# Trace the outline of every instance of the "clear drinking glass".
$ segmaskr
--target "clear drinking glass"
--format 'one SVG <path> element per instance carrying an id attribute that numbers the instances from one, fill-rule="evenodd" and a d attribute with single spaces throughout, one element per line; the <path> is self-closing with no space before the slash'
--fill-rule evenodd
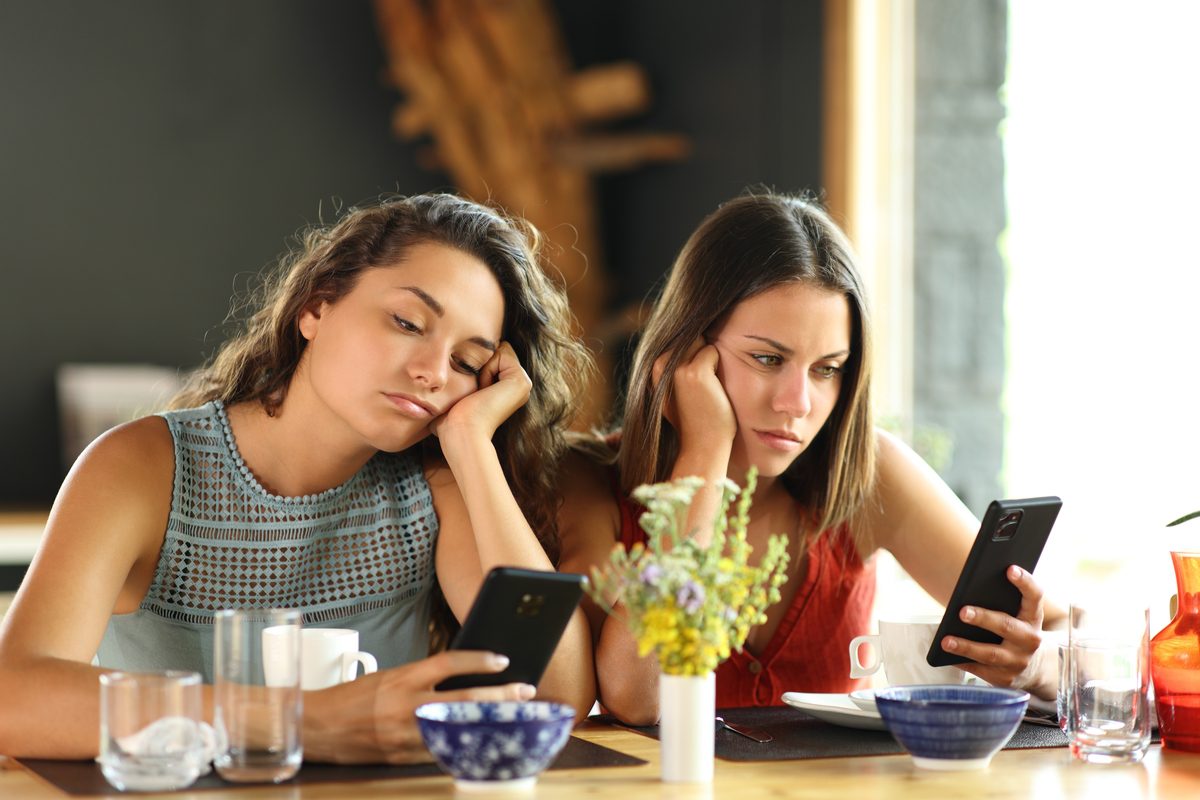
<path id="1" fill-rule="evenodd" d="M 302 761 L 301 725 L 302 695 L 300 683 L 301 615 L 299 611 L 283 609 L 220 610 L 215 616 L 214 661 L 215 722 L 219 744 L 214 766 L 221 777 L 234 782 L 281 782 L 295 775 Z"/>
<path id="2" fill-rule="evenodd" d="M 1149 700 L 1149 612 L 1146 607 L 1094 603 L 1071 605 L 1069 631 L 1067 733 L 1072 754 L 1088 763 L 1139 762 L 1149 746 L 1151 719 Z"/>
<path id="3" fill-rule="evenodd" d="M 205 739 L 202 728 L 203 717 L 201 675 L 192 671 L 141 672 L 116 672 L 100 675 L 100 764 L 102 773 L 111 785 L 122 791 L 167 791 L 191 786 L 206 765 Z"/>
<path id="4" fill-rule="evenodd" d="M 1057 644 L 1058 682 L 1058 686 L 1056 698 L 1056 709 L 1059 728 L 1066 732 L 1068 725 L 1068 705 L 1070 685 L 1070 663 L 1069 659 L 1070 647 L 1069 642 Z"/>

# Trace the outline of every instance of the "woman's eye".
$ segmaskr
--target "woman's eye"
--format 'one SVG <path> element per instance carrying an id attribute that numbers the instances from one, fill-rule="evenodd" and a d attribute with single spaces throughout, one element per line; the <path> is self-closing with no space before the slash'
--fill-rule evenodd
<path id="1" fill-rule="evenodd" d="M 755 361 L 764 366 L 777 366 L 782 364 L 783 359 L 779 355 L 773 354 L 752 354 L 751 356 Z"/>
<path id="2" fill-rule="evenodd" d="M 482 367 L 477 367 L 467 362 L 459 360 L 455 360 L 453 363 L 458 370 L 464 373 L 477 377 L 482 373 Z"/>
<path id="3" fill-rule="evenodd" d="M 420 333 L 421 329 L 414 323 L 393 313 L 392 317 L 395 324 L 401 329 L 407 332 L 414 333 Z"/>
<path id="4" fill-rule="evenodd" d="M 825 365 L 816 367 L 816 371 L 819 376 L 823 378 L 830 379 L 838 377 L 842 372 L 842 367 L 835 365 Z"/>

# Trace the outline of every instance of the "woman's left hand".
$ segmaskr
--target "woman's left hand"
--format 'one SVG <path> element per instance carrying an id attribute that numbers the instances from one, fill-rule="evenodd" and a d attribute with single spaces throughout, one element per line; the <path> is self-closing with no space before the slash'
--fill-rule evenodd
<path id="1" fill-rule="evenodd" d="M 509 343 L 502 341 L 494 354 L 484 365 L 479 374 L 479 389 L 464 397 L 431 423 L 430 428 L 443 444 L 443 450 L 449 444 L 473 438 L 490 440 L 499 426 L 529 400 L 532 382 Z"/>
<path id="2" fill-rule="evenodd" d="M 1002 638 L 1001 644 L 985 644 L 953 636 L 943 637 L 942 647 L 948 652 L 970 658 L 977 663 L 960 665 L 963 669 L 994 685 L 1022 688 L 1044 698 L 1057 689 L 1056 677 L 1045 674 L 1047 661 L 1042 657 L 1043 591 L 1028 571 L 1014 565 L 1009 567 L 1006 577 L 1021 591 L 1022 601 L 1016 617 L 997 611 L 964 605 L 959 614 L 962 621 L 996 634 Z"/>

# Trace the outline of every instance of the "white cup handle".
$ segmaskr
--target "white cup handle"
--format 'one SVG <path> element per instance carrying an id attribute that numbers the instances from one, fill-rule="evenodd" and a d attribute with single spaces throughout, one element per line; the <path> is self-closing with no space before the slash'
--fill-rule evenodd
<path id="1" fill-rule="evenodd" d="M 882 662 L 880 655 L 879 634 L 854 637 L 849 646 L 849 654 L 851 666 L 850 673 L 850 678 L 861 678 L 868 677 L 877 672 Z M 859 655 L 861 645 L 868 642 L 872 644 L 876 655 L 875 662 L 869 667 L 863 665 L 860 660 Z"/>
<path id="2" fill-rule="evenodd" d="M 342 676 L 342 682 L 353 681 L 357 676 L 356 666 L 361 663 L 363 675 L 374 673 L 378 670 L 377 660 L 372 654 L 361 652 L 348 652 L 343 655 Z"/>

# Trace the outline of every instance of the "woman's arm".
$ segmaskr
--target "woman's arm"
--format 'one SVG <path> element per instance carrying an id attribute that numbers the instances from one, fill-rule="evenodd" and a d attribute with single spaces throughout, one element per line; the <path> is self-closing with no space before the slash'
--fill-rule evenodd
<path id="1" fill-rule="evenodd" d="M 436 562 L 439 582 L 450 608 L 459 620 L 464 619 L 482 584 L 483 576 L 495 566 L 511 566 L 542 570 L 555 569 L 527 521 L 506 480 L 492 438 L 500 423 L 524 403 L 530 391 L 530 382 L 508 344 L 504 343 L 485 367 L 479 391 L 463 399 L 438 421 L 436 430 L 448 469 L 434 467 L 427 471 L 439 522 Z M 595 699 L 591 641 L 583 613 L 577 610 L 570 620 L 539 686 L 538 696 L 572 704 L 580 718 L 588 713 Z"/>
<path id="2" fill-rule="evenodd" d="M 973 543 L 979 523 L 934 471 L 908 447 L 891 435 L 879 431 L 878 473 L 875 489 L 856 522 L 870 551 L 879 546 L 890 551 L 904 569 L 937 601 L 946 605 Z M 946 637 L 941 644 L 947 651 L 960 653 L 976 662 L 962 667 L 995 685 L 1017 685 L 1043 697 L 1053 697 L 1057 687 L 1056 662 L 1040 631 L 1061 621 L 1062 609 L 1044 602 L 1040 585 L 1029 573 L 1014 566 L 1008 572 L 1009 579 L 1021 593 L 1022 603 L 1016 617 L 990 609 L 963 607 L 961 614 L 963 621 L 998 634 L 1003 641 L 996 645 L 979 643 L 957 637 Z"/>
<path id="3" fill-rule="evenodd" d="M 625 620 L 626 611 L 623 605 L 617 604 L 611 616 L 588 596 L 584 598 L 582 605 L 590 627 L 595 655 L 596 684 L 600 702 L 606 710 L 627 724 L 650 725 L 658 722 L 658 666 L 654 656 L 640 657 L 637 652 L 637 644 Z M 564 498 L 558 517 L 562 551 L 560 569 L 589 575 L 593 566 L 603 568 L 613 548 L 619 545 L 620 515 L 606 471 L 583 456 L 574 454 L 565 459 L 560 474 L 560 485 Z"/>
<path id="4" fill-rule="evenodd" d="M 669 480 L 696 475 L 708 481 L 696 494 L 688 512 L 686 528 L 697 532 L 697 540 L 707 545 L 710 540 L 713 521 L 720 506 L 721 492 L 717 484 L 726 477 L 736 426 L 732 407 L 718 378 L 719 354 L 715 347 L 697 339 L 671 377 L 671 388 L 661 424 L 672 424 L 679 436 L 679 451 L 669 474 Z M 626 621 L 627 608 L 617 603 L 609 615 L 588 597 L 582 603 L 590 625 L 599 698 L 605 709 L 626 723 L 638 725 L 656 724 L 659 716 L 658 665 L 653 656 L 639 657 L 637 643 Z M 588 574 L 593 566 L 603 566 L 620 538 L 620 514 L 607 471 L 584 458 L 576 455 L 565 462 L 559 476 L 564 501 L 559 513 L 559 529 L 562 547 L 561 569 Z M 656 385 L 663 377 L 668 357 L 665 353 L 652 365 L 652 378 Z"/>
<path id="5" fill-rule="evenodd" d="M 688 510 L 686 529 L 696 531 L 696 540 L 706 546 L 711 540 L 713 522 L 719 510 L 722 496 L 718 483 L 727 477 L 729 460 L 737 427 L 734 412 L 718 376 L 720 357 L 717 347 L 700 339 L 693 343 L 683 361 L 672 376 L 670 395 L 664 411 L 664 424 L 671 424 L 679 434 L 679 450 L 669 476 L 669 480 L 693 476 L 705 479 L 706 483 L 696 493 Z M 652 364 L 652 378 L 655 384 L 661 380 L 669 354 L 663 354 Z"/>
<path id="6" fill-rule="evenodd" d="M 111 614 L 135 611 L 152 579 L 169 513 L 173 472 L 173 445 L 164 420 L 146 417 L 108 432 L 95 441 L 79 458 L 63 485 L 51 511 L 43 540 L 15 599 L 0 628 L 0 753 L 30 757 L 81 758 L 94 756 L 98 748 L 99 712 L 99 676 L 104 670 L 90 666 Z"/>

